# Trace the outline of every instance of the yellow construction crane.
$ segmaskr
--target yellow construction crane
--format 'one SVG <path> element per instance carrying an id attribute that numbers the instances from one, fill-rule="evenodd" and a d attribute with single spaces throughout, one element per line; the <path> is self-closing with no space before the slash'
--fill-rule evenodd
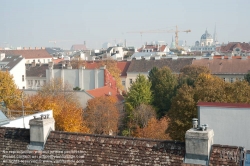
<path id="1" fill-rule="evenodd" d="M 137 33 L 141 34 L 141 38 L 142 36 L 142 34 L 147 33 L 175 33 L 175 42 L 176 48 L 180 48 L 178 44 L 178 33 L 181 32 L 187 32 L 185 33 L 191 32 L 191 30 L 187 30 L 183 31 L 178 30 L 178 26 L 177 25 L 175 30 L 171 29 L 172 30 L 166 30 L 162 29 L 164 30 L 157 29 L 159 30 L 154 30 L 140 31 L 136 31 L 126 32 L 129 33 Z"/>

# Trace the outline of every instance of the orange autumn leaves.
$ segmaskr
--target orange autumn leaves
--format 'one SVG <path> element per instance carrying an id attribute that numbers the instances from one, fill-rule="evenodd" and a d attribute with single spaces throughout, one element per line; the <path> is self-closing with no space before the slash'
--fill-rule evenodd
<path id="1" fill-rule="evenodd" d="M 89 132 L 89 129 L 84 126 L 84 121 L 82 115 L 82 110 L 78 103 L 73 101 L 74 100 L 69 100 L 62 94 L 57 94 L 56 96 L 48 95 L 44 96 L 44 95 L 37 94 L 37 95 L 28 96 L 25 100 L 24 102 L 25 110 L 27 111 L 31 111 L 38 112 L 48 110 L 53 110 L 53 114 L 55 121 L 56 130 L 62 131 L 77 132 Z M 16 107 L 15 109 L 21 109 Z"/>
<path id="2" fill-rule="evenodd" d="M 118 130 L 119 113 L 117 108 L 116 106 L 116 102 L 117 102 L 115 98 L 111 96 L 103 96 L 101 97 L 95 98 L 88 101 L 88 105 L 86 110 L 84 113 L 84 118 L 86 121 L 87 126 L 90 130 L 90 133 L 101 134 L 111 134 L 109 135 L 117 134 Z"/>

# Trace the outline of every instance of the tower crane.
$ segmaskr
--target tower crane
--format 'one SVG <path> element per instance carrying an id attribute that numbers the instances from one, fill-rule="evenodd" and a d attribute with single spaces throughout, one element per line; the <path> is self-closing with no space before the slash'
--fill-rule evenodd
<path id="1" fill-rule="evenodd" d="M 174 26 L 177 28 L 175 30 L 171 29 L 172 30 L 163 30 L 165 29 L 161 30 L 155 30 L 139 31 L 131 31 L 126 33 L 139 33 L 141 36 L 142 38 L 142 34 L 149 33 L 175 33 L 175 42 L 176 48 L 180 49 L 178 48 L 180 48 L 178 44 L 178 33 L 181 32 L 187 32 L 185 33 L 191 32 L 190 28 L 189 30 L 186 30 L 182 31 L 178 30 L 178 26 Z"/>

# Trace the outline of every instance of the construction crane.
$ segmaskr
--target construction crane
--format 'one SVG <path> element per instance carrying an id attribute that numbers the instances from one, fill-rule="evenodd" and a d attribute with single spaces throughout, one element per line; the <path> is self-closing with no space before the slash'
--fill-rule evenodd
<path id="1" fill-rule="evenodd" d="M 178 44 L 178 33 L 181 32 L 187 32 L 185 33 L 191 32 L 191 30 L 187 30 L 183 31 L 178 30 L 178 26 L 177 25 L 175 30 L 171 29 L 172 30 L 166 30 L 162 29 L 164 30 L 157 29 L 159 30 L 154 30 L 140 31 L 136 31 L 126 32 L 129 33 L 137 33 L 141 34 L 141 38 L 142 36 L 142 34 L 147 33 L 175 33 L 175 42 L 176 48 L 180 49 L 178 48 L 180 48 Z"/>

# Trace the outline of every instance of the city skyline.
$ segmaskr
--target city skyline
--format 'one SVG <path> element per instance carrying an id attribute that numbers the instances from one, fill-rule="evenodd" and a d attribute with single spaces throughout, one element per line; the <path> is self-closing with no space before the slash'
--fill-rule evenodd
<path id="1" fill-rule="evenodd" d="M 0 34 L 0 47 L 11 46 L 16 47 L 20 46 L 25 47 L 51 47 L 55 46 L 69 49 L 72 44 L 82 44 L 86 42 L 88 48 L 101 48 L 103 43 L 108 42 L 113 43 L 119 43 L 126 40 L 129 46 L 139 47 L 146 42 L 157 41 L 165 41 L 170 45 L 175 33 L 147 33 L 140 35 L 140 33 L 126 33 L 132 31 L 142 31 L 162 29 L 168 30 L 175 29 L 176 24 L 180 31 L 190 29 L 191 33 L 179 32 L 179 40 L 186 41 L 189 46 L 194 45 L 194 41 L 199 41 L 201 36 L 207 30 L 213 36 L 215 24 L 219 43 L 236 42 L 250 42 L 248 30 L 250 25 L 247 21 L 250 14 L 247 8 L 250 2 L 246 0 L 232 1 L 234 0 L 206 1 L 197 1 L 199 0 L 173 2 L 160 0 L 152 2 L 146 2 L 141 0 L 135 1 L 130 0 L 121 2 L 111 0 L 105 1 L 82 1 L 78 0 L 72 1 L 58 0 L 50 1 L 46 0 L 40 1 L 33 1 L 29 0 L 25 1 L 4 0 L 0 2 L 0 20 L 2 24 Z M 56 43 L 48 41 L 57 41 Z"/>

